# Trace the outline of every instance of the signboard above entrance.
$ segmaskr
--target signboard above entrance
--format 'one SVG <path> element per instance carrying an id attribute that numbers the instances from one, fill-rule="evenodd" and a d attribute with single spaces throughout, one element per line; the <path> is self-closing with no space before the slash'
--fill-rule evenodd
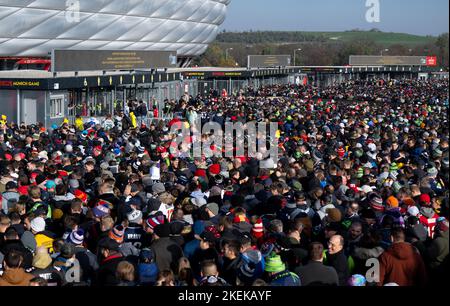
<path id="1" fill-rule="evenodd" d="M 83 71 L 88 71 L 129 70 L 146 69 L 167 68 L 175 68 L 177 65 L 177 51 L 142 51 L 120 50 L 53 50 L 52 55 L 52 61 L 51 68 L 52 72 Z"/>

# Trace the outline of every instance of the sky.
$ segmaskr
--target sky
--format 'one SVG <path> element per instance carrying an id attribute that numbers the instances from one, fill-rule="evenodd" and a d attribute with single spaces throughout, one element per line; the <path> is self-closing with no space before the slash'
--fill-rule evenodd
<path id="1" fill-rule="evenodd" d="M 395 32 L 422 35 L 437 35 L 449 31 L 449 0 L 232 0 L 228 7 L 226 21 L 221 25 L 221 30 L 232 31 L 262 30 L 285 31 L 342 31 L 356 29 L 368 30 L 375 28 L 385 32 Z M 366 1 L 379 3 L 379 22 L 369 23 L 366 19 L 366 12 L 371 8 L 366 6 Z"/>

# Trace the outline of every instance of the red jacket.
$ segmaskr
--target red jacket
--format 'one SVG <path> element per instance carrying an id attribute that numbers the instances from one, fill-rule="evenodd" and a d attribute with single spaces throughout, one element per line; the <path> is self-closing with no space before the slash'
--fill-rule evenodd
<path id="1" fill-rule="evenodd" d="M 394 243 L 394 244 L 379 257 L 380 263 L 380 277 L 378 285 L 382 286 L 382 285 L 393 282 L 398 284 L 400 286 L 422 286 L 426 284 L 426 269 L 423 261 L 417 249 L 409 243 L 403 242 Z"/>

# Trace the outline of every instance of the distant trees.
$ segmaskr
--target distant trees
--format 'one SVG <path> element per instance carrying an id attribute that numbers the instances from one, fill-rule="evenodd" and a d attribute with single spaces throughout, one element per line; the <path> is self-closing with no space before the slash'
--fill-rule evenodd
<path id="1" fill-rule="evenodd" d="M 247 66 L 247 55 L 254 55 L 290 54 L 293 61 L 295 49 L 301 48 L 303 50 L 296 52 L 297 65 L 347 65 L 350 55 L 380 55 L 381 50 L 389 47 L 389 55 L 434 55 L 438 56 L 438 66 L 449 67 L 449 34 L 445 33 L 434 39 L 422 39 L 414 36 L 410 39 L 415 41 L 408 43 L 408 36 L 391 33 L 378 33 L 379 29 L 373 29 L 372 32 L 368 31 L 361 33 L 362 31 L 350 33 L 344 31 L 348 36 L 343 40 L 338 32 L 335 36 L 339 39 L 330 39 L 330 33 L 308 32 L 264 32 L 258 31 L 237 33 L 233 32 L 223 32 L 219 34 L 215 42 L 209 46 L 205 54 L 196 59 L 194 63 L 200 66 L 210 66 L 233 67 L 238 63 L 242 67 Z M 228 54 L 228 59 L 226 59 L 225 52 L 226 48 L 233 48 Z M 367 34 L 377 32 L 375 37 Z"/>

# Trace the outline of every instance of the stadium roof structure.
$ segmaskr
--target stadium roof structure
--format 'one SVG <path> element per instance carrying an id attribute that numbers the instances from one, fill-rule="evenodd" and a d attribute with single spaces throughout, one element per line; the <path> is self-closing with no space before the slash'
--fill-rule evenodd
<path id="1" fill-rule="evenodd" d="M 177 51 L 179 56 L 191 57 L 202 54 L 206 49 L 209 43 L 213 41 L 218 33 L 220 24 L 224 21 L 227 7 L 231 0 L 72 0 L 68 1 L 58 0 L 0 0 L 0 56 L 48 56 L 52 49 L 109 50 L 160 50 Z"/>

